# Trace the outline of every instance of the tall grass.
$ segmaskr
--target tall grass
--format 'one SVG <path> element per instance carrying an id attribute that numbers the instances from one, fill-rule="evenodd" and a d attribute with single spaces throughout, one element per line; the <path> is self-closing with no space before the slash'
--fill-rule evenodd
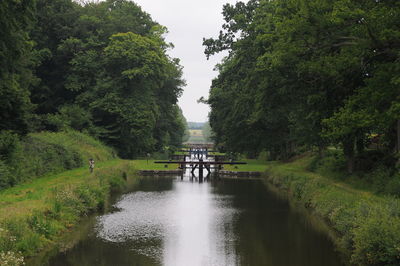
<path id="1" fill-rule="evenodd" d="M 238 161 L 242 161 L 247 163 L 248 164 L 232 165 L 224 165 L 224 169 L 231 171 L 241 171 L 260 172 L 265 172 L 268 167 L 268 165 L 265 161 L 261 160 L 251 159 L 246 159 L 242 160 L 238 160 Z"/>
<path id="2" fill-rule="evenodd" d="M 9 135 L 3 136 L 3 139 L 7 139 L 7 143 L 4 144 L 7 156 L 0 157 L 0 189 L 8 187 L 51 173 L 57 173 L 82 166 L 86 164 L 89 158 L 93 158 L 97 161 L 105 161 L 116 157 L 114 151 L 91 137 L 75 131 L 66 131 L 64 132 L 49 132 L 33 133 L 26 136 L 21 140 Z"/>
<path id="3" fill-rule="evenodd" d="M 317 173 L 313 173 L 306 170 L 311 158 L 304 158 L 292 163 L 283 164 L 279 163 L 271 163 L 266 175 L 266 179 L 281 189 L 288 192 L 292 199 L 300 202 L 305 206 L 311 209 L 330 224 L 332 228 L 338 232 L 338 237 L 335 241 L 338 247 L 348 255 L 352 264 L 361 265 L 400 265 L 400 201 L 397 197 L 389 196 L 380 196 L 369 191 L 356 189 L 349 185 L 332 178 L 327 178 Z"/>
<path id="4" fill-rule="evenodd" d="M 0 265 L 21 265 L 26 257 L 35 255 L 41 250 L 57 243 L 57 239 L 77 223 L 81 217 L 91 212 L 104 208 L 111 192 L 123 189 L 135 175 L 135 170 L 131 162 L 120 160 L 113 160 L 99 165 L 92 175 L 85 167 L 38 179 L 31 183 L 22 185 L 0 192 Z"/>
<path id="5" fill-rule="evenodd" d="M 327 151 L 324 157 L 320 157 L 316 156 L 307 158 L 307 168 L 309 171 L 317 173 L 334 181 L 342 182 L 347 184 L 354 188 L 365 190 L 372 192 L 375 194 L 386 195 L 400 196 L 400 175 L 399 171 L 388 165 L 388 159 L 379 157 L 380 154 L 372 150 L 364 153 L 372 155 L 369 157 L 364 155 L 365 158 L 359 158 L 356 162 L 359 169 L 352 174 L 348 174 L 346 170 L 346 161 L 342 151 L 333 149 Z"/>

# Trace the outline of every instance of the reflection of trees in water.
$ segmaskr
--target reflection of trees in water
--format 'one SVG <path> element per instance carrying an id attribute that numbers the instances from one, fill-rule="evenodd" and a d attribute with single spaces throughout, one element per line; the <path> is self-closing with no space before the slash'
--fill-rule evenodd
<path id="1" fill-rule="evenodd" d="M 274 265 L 278 266 L 289 265 L 309 266 L 324 265 L 332 266 L 341 264 L 329 240 L 309 221 L 308 216 L 292 209 L 286 199 L 267 189 L 261 180 L 229 179 L 215 179 L 211 182 L 203 184 L 194 184 L 183 181 L 176 183 L 171 179 L 163 177 L 159 178 L 140 178 L 135 192 L 124 195 L 116 205 L 120 210 L 98 217 L 99 221 L 106 219 L 105 225 L 107 236 L 121 237 L 121 241 L 111 241 L 98 237 L 97 231 L 87 234 L 89 236 L 72 249 L 52 260 L 50 265 L 113 265 L 160 265 L 165 258 L 172 258 L 179 265 L 184 261 L 189 265 L 200 265 L 198 260 L 207 253 L 206 262 L 217 262 L 209 265 Z M 178 251 L 193 250 L 194 246 L 197 255 L 187 257 Z M 198 239 L 190 247 L 183 246 L 194 239 Z M 202 242 L 207 244 L 204 248 Z"/>
<path id="2" fill-rule="evenodd" d="M 234 222 L 231 228 L 227 225 L 226 230 L 233 230 L 235 237 L 235 252 L 240 255 L 240 260 L 237 265 L 272 265 L 276 266 L 297 265 L 317 266 L 322 265 L 342 265 L 339 256 L 335 253 L 333 245 L 326 236 L 326 233 L 315 227 L 315 223 L 310 222 L 309 216 L 297 211 L 291 207 L 286 198 L 271 191 L 263 184 L 261 180 L 227 179 L 222 178 L 216 182 L 212 182 L 215 194 L 230 196 L 230 207 L 241 211 L 234 216 Z"/>

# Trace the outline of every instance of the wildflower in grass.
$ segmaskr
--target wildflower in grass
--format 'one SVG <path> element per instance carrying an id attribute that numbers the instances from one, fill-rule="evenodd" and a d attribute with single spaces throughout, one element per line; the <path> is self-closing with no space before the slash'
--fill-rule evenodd
<path id="1" fill-rule="evenodd" d="M 16 266 L 25 265 L 24 258 L 20 252 L 6 251 L 8 252 L 0 252 L 0 265 L 5 266 Z"/>

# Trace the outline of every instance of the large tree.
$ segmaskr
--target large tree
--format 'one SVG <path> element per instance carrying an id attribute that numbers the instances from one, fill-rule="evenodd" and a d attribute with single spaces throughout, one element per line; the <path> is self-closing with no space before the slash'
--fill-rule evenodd
<path id="1" fill-rule="evenodd" d="M 352 172 L 357 152 L 362 153 L 369 133 L 380 134 L 392 152 L 398 146 L 399 130 L 398 50 L 399 46 L 399 1 L 371 1 L 364 3 L 353 1 L 337 1 L 323 0 L 310 2 L 305 0 L 275 1 L 265 1 L 261 0 L 224 6 L 223 14 L 226 21 L 218 39 L 204 39 L 206 57 L 224 50 L 230 51 L 228 57 L 218 66 L 219 76 L 213 81 L 208 102 L 211 106 L 210 121 L 217 142 L 233 151 L 252 153 L 264 149 L 269 150 L 273 158 L 288 158 L 297 144 L 319 148 L 321 154 L 328 144 L 340 144 L 348 161 L 348 170 Z"/>
<path id="2" fill-rule="evenodd" d="M 33 17 L 34 9 L 34 0 L 13 1 L 9 0 L 0 1 L 0 130 L 11 130 L 22 133 L 27 132 L 27 121 L 32 108 L 29 96 L 30 96 L 29 89 L 30 84 L 35 81 L 30 70 L 33 64 L 31 55 L 32 43 L 29 38 L 28 34 Z"/>
<path id="3" fill-rule="evenodd" d="M 162 149 L 166 146 L 175 146 L 180 145 L 184 132 L 176 105 L 184 84 L 181 67 L 178 59 L 171 58 L 166 54 L 171 45 L 165 42 L 163 36 L 167 31 L 165 27 L 158 24 L 134 2 L 123 0 L 110 0 L 99 2 L 91 2 L 81 5 L 70 0 L 38 0 L 37 22 L 31 34 L 35 44 L 35 57 L 38 65 L 34 71 L 41 82 L 32 87 L 32 100 L 36 105 L 36 129 L 59 130 L 70 127 L 87 132 L 100 138 L 107 143 L 117 148 L 121 156 L 130 157 Z"/>

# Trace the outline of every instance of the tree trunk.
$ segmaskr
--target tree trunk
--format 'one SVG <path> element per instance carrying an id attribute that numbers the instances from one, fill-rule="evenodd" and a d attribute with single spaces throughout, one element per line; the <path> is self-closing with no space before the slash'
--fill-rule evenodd
<path id="1" fill-rule="evenodd" d="M 318 147 L 318 154 L 320 158 L 323 158 L 325 156 L 326 146 L 322 144 L 319 144 Z"/>
<path id="2" fill-rule="evenodd" d="M 347 172 L 350 174 L 352 174 L 354 170 L 354 160 L 355 162 L 354 153 L 355 139 L 353 135 L 348 135 L 347 138 L 343 139 L 342 144 L 343 142 L 343 151 L 347 161 Z"/>
<path id="3" fill-rule="evenodd" d="M 297 146 L 295 141 L 292 141 L 291 144 L 291 152 L 294 154 L 296 152 Z"/>
<path id="4" fill-rule="evenodd" d="M 273 161 L 274 161 L 278 159 L 279 150 L 280 149 L 275 146 L 274 145 L 270 151 L 270 154 L 269 159 Z"/>
<path id="5" fill-rule="evenodd" d="M 400 151 L 400 119 L 398 119 L 397 122 L 397 139 L 396 148 L 396 152 L 399 153 Z"/>
<path id="6" fill-rule="evenodd" d="M 400 156 L 400 119 L 398 119 L 397 122 L 397 136 L 396 151 Z M 397 168 L 399 173 L 400 173 L 400 157 L 399 155 L 398 158 L 396 165 Z"/>
<path id="7" fill-rule="evenodd" d="M 364 135 L 360 135 L 357 137 L 356 144 L 357 152 L 358 154 L 362 154 L 364 152 L 365 146 Z"/>
<path id="8" fill-rule="evenodd" d="M 284 142 L 281 146 L 281 160 L 285 161 L 285 159 L 286 161 L 288 157 L 287 152 L 287 142 Z"/>
<path id="9" fill-rule="evenodd" d="M 353 155 L 352 157 L 347 158 L 347 171 L 349 174 L 353 174 L 354 170 L 354 163 L 355 159 Z"/>

